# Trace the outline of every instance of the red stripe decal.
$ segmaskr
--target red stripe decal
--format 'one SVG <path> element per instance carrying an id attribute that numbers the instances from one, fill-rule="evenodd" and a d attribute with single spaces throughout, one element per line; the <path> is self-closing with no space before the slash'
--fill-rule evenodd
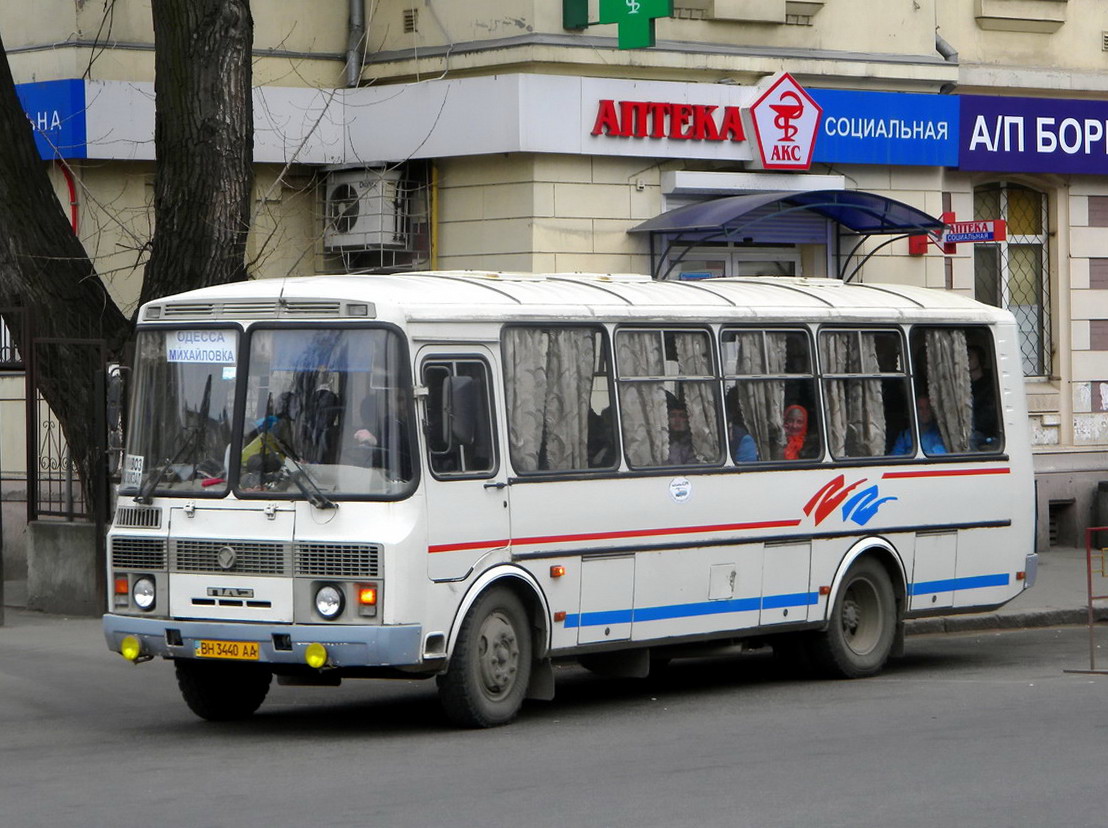
<path id="1" fill-rule="evenodd" d="M 883 479 L 894 478 L 948 477 L 955 476 L 965 476 L 1009 474 L 1010 468 L 1002 468 L 976 469 L 929 470 L 925 471 L 887 472 L 882 475 Z"/>
<path id="2" fill-rule="evenodd" d="M 443 544 L 428 546 L 428 553 L 435 553 L 451 551 L 458 551 L 470 549 L 489 549 L 509 545 L 509 539 L 503 539 L 499 540 L 486 540 L 449 544 Z"/>
<path id="3" fill-rule="evenodd" d="M 729 531 L 740 531 L 756 529 L 785 528 L 798 526 L 801 520 L 766 521 L 746 523 L 657 529 L 629 530 L 609 532 L 517 538 L 512 540 L 512 545 L 533 545 L 633 538 Z M 455 544 L 442 544 L 428 547 L 428 552 L 432 553 L 480 548 L 489 548 L 506 545 L 508 541 L 477 541 Z"/>

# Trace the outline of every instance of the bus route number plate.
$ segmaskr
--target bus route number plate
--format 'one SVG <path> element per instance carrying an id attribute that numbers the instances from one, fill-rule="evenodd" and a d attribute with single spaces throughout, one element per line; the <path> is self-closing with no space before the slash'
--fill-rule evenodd
<path id="1" fill-rule="evenodd" d="M 258 642 L 207 640 L 197 640 L 195 647 L 195 655 L 199 658 L 207 658 L 241 660 L 259 660 L 260 654 L 260 648 Z"/>

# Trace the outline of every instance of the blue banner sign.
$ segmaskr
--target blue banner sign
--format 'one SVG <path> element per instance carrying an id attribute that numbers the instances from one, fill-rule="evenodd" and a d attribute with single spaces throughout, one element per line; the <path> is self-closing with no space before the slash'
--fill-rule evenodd
<path id="1" fill-rule="evenodd" d="M 1010 172 L 1049 172 L 1061 174 L 1108 174 L 1108 101 L 962 96 L 961 101 L 961 146 L 959 167 L 965 170 Z"/>
<path id="2" fill-rule="evenodd" d="M 41 157 L 46 160 L 58 158 L 87 158 L 85 88 L 83 79 L 65 79 L 16 85 L 16 91 L 34 131 L 36 146 Z"/>
<path id="3" fill-rule="evenodd" d="M 954 96 L 810 89 L 809 94 L 823 107 L 823 117 L 816 142 L 813 160 L 818 162 L 930 166 L 958 166 L 958 99 Z"/>

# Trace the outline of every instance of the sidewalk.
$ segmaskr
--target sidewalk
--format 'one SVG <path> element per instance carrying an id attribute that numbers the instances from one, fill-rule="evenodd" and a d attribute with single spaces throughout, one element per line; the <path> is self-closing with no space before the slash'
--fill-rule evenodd
<path id="1" fill-rule="evenodd" d="M 1087 583 L 1086 556 L 1084 548 L 1056 547 L 1040 555 L 1036 585 L 997 611 L 914 620 L 906 623 L 906 634 L 910 635 L 975 630 L 1086 624 L 1087 620 Z M 26 610 L 26 581 L 6 581 L 4 585 L 4 605 L 15 610 Z M 1108 578 L 1094 572 L 1093 594 L 1108 595 Z M 1108 601 L 1096 601 L 1094 608 L 1096 621 L 1108 621 Z M 14 613 L 10 613 L 6 623 L 12 624 Z M 32 617 L 42 613 L 26 613 Z"/>
<path id="2" fill-rule="evenodd" d="M 1039 627 L 1086 624 L 1088 619 L 1088 584 L 1085 548 L 1055 547 L 1039 555 L 1038 575 L 1034 586 L 996 611 L 907 621 L 906 635 L 1024 627 Z M 1102 577 L 1094 570 L 1093 594 L 1108 595 L 1108 577 Z M 1095 601 L 1094 616 L 1097 621 L 1108 620 L 1108 601 Z"/>

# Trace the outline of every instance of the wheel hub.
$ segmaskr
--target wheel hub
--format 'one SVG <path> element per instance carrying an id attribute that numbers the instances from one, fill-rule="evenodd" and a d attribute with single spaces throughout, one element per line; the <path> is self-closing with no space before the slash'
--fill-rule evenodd
<path id="1" fill-rule="evenodd" d="M 519 648 L 514 629 L 506 617 L 498 613 L 492 613 L 481 626 L 479 643 L 479 664 L 481 683 L 491 697 L 499 697 L 508 693 L 513 688 L 519 665 Z"/>

